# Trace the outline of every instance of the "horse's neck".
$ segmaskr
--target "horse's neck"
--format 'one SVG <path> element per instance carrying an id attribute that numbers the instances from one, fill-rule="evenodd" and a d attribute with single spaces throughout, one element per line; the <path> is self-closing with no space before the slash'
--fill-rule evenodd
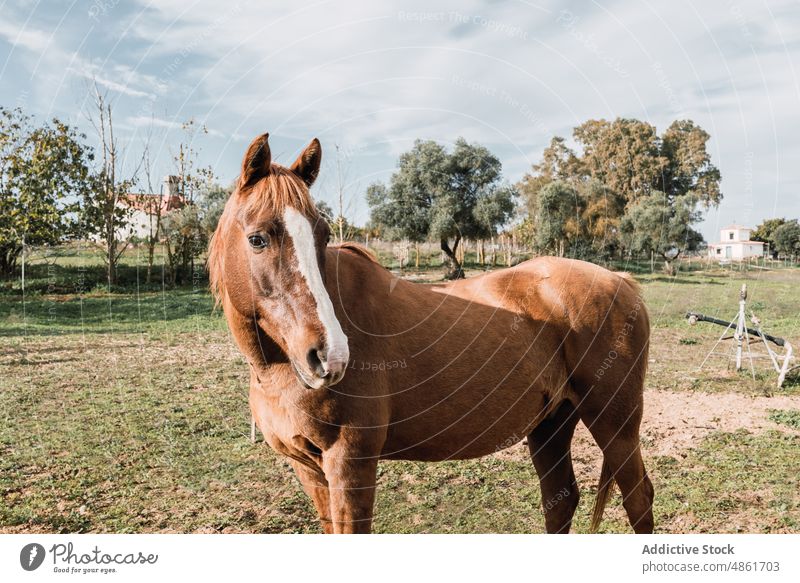
<path id="1" fill-rule="evenodd" d="M 416 314 L 433 312 L 442 298 L 428 286 L 409 282 L 396 277 L 383 267 L 367 257 L 341 249 L 337 254 L 329 255 L 327 261 L 328 290 L 342 325 L 352 342 L 363 336 L 362 343 L 375 352 L 391 353 L 393 344 L 397 342 L 408 342 L 405 332 Z M 416 328 L 414 332 L 415 338 L 421 339 L 436 330 L 423 330 Z"/>

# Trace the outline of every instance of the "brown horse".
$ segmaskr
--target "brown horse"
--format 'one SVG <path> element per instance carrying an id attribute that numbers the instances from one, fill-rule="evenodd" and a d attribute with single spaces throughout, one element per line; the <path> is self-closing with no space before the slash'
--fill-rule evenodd
<path id="1" fill-rule="evenodd" d="M 210 247 L 209 264 L 213 290 L 222 305 L 233 337 L 250 364 L 250 408 L 269 446 L 288 457 L 318 513 L 325 533 L 370 532 L 379 459 L 437 461 L 485 456 L 526 438 L 540 482 L 547 532 L 569 532 L 579 494 L 569 450 L 576 423 L 582 419 L 603 451 L 603 463 L 592 523 L 596 530 L 614 480 L 619 485 L 630 522 L 635 532 L 653 532 L 653 490 L 641 459 L 639 433 L 649 341 L 649 319 L 633 279 L 575 259 L 541 258 L 478 277 L 441 285 L 420 285 L 398 279 L 355 245 L 328 246 L 330 230 L 315 208 L 308 190 L 319 172 L 322 148 L 315 138 L 289 168 L 272 163 L 267 133 L 255 139 L 246 153 L 236 191 L 230 196 Z"/>

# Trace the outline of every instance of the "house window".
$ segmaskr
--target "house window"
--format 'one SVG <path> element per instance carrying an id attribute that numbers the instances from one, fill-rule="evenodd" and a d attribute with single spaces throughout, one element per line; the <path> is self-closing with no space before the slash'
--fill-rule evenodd
<path id="1" fill-rule="evenodd" d="M 716 251 L 717 254 L 720 255 L 721 255 L 721 248 L 717 248 Z"/>
<path id="2" fill-rule="evenodd" d="M 734 232 L 730 231 L 732 232 L 729 232 L 729 240 L 733 240 L 734 238 Z"/>

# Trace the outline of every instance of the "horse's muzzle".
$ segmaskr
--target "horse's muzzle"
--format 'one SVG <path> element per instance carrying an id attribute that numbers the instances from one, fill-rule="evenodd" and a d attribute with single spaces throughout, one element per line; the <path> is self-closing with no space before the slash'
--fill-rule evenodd
<path id="1" fill-rule="evenodd" d="M 335 385 L 343 379 L 348 365 L 348 360 L 330 355 L 324 349 L 312 348 L 307 352 L 305 366 L 293 361 L 292 363 L 298 376 L 305 386 L 312 389 L 318 389 Z"/>

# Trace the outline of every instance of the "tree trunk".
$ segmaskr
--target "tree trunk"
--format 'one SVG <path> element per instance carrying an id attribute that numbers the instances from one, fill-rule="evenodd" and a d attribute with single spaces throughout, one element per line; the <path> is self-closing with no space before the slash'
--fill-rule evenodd
<path id="1" fill-rule="evenodd" d="M 0 273 L 4 277 L 12 277 L 16 270 L 18 258 L 23 251 L 23 247 L 18 245 L 11 244 L 2 248 L 0 251 Z"/>
<path id="2" fill-rule="evenodd" d="M 151 281 L 152 269 L 154 261 L 154 252 L 156 240 L 151 238 L 148 242 L 148 261 L 146 275 L 146 284 L 150 285 Z"/>
<path id="3" fill-rule="evenodd" d="M 457 235 L 454 241 L 453 249 L 451 249 L 446 238 L 442 238 L 440 241 L 440 247 L 447 257 L 449 261 L 451 268 L 446 277 L 448 279 L 459 279 L 464 278 L 464 273 L 461 264 L 458 260 L 456 253 L 461 239 L 459 235 Z"/>
<path id="4" fill-rule="evenodd" d="M 110 290 L 111 286 L 115 285 L 117 281 L 116 274 L 116 241 L 113 234 L 107 239 L 106 250 L 107 276 L 107 282 Z"/>

